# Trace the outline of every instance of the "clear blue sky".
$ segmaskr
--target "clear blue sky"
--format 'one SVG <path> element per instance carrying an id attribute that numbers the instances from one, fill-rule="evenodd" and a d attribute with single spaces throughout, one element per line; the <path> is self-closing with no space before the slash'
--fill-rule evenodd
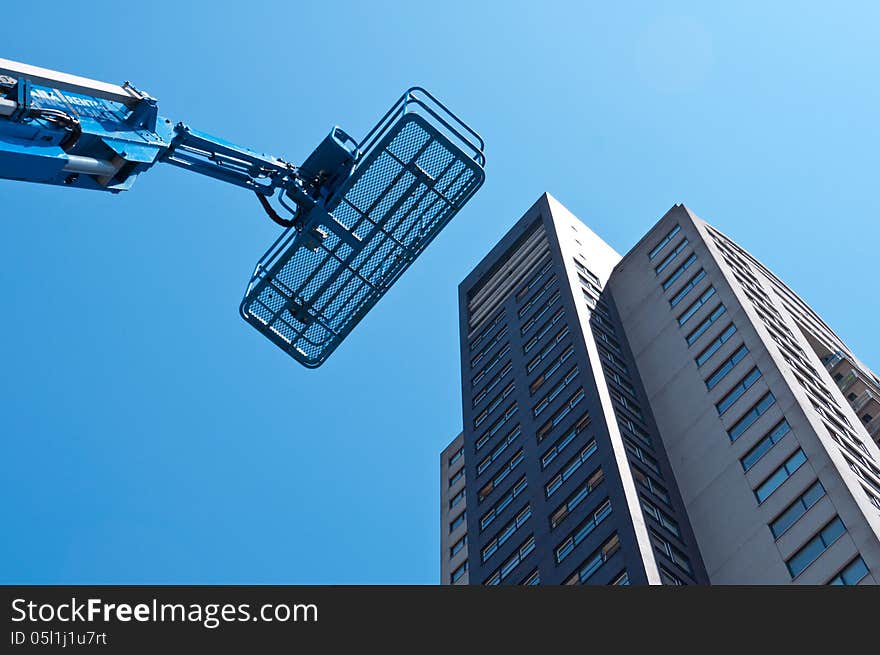
<path id="1" fill-rule="evenodd" d="M 300 162 L 335 123 L 356 135 L 363 134 L 405 87 L 419 82 L 435 92 L 483 134 L 489 147 L 485 187 L 321 369 L 309 372 L 285 356 L 238 317 L 237 304 L 253 265 L 277 233 L 248 193 L 174 169 L 153 169 L 127 194 L 115 196 L 0 181 L 0 279 L 5 309 L 0 335 L 0 435 L 0 583 L 432 583 L 438 580 L 438 453 L 461 427 L 456 294 L 459 281 L 544 190 L 549 191 L 623 253 L 673 204 L 682 201 L 758 255 L 809 302 L 870 366 L 880 367 L 877 300 L 880 116 L 876 3 L 722 3 L 446 2 L 213 2 L 116 3 L 59 3 L 49 15 L 44 4 L 6 3 L 2 56 L 110 81 L 130 80 L 159 98 L 163 114 L 250 147 Z"/>

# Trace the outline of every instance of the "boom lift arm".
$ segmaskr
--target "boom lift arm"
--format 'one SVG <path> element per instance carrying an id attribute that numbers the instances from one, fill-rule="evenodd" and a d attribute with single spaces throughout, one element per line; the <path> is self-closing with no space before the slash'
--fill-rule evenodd
<path id="1" fill-rule="evenodd" d="M 131 188 L 137 176 L 162 162 L 253 191 L 267 216 L 286 229 L 258 263 L 239 310 L 245 320 L 306 367 L 318 367 L 484 182 L 484 141 L 427 91 L 416 86 L 406 91 L 365 138 L 358 142 L 337 126 L 300 165 L 244 148 L 160 116 L 156 99 L 129 84 L 115 85 L 0 59 L 0 178 L 118 193 Z"/>

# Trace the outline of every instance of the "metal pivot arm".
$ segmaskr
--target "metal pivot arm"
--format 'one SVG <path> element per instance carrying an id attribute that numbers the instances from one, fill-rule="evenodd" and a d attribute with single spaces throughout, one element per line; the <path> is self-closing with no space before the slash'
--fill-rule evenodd
<path id="1" fill-rule="evenodd" d="M 162 162 L 254 192 L 267 216 L 287 229 L 259 261 L 239 309 L 245 320 L 304 366 L 319 367 L 478 189 L 484 181 L 484 146 L 481 137 L 425 90 L 416 86 L 406 91 L 360 143 L 336 126 L 300 166 L 244 148 L 159 116 L 156 100 L 128 84 L 114 85 L 0 59 L 0 178 L 115 192 L 130 189 L 138 175 Z"/>

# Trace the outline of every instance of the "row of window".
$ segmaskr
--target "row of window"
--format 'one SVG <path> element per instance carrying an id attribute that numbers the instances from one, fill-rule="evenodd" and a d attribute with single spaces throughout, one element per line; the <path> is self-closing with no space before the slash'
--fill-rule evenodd
<path id="1" fill-rule="evenodd" d="M 492 452 L 488 455 L 478 464 L 477 471 L 478 476 L 482 474 L 491 464 L 499 458 L 507 448 L 517 440 L 521 433 L 521 428 L 518 423 L 499 444 L 494 448 Z"/>
<path id="2" fill-rule="evenodd" d="M 487 528 L 515 499 L 527 489 L 527 480 L 524 474 L 517 482 L 513 484 L 509 490 L 480 518 L 480 528 L 481 532 Z"/>
<path id="3" fill-rule="evenodd" d="M 567 462 L 558 473 L 545 484 L 545 497 L 550 498 L 579 468 L 596 452 L 598 448 L 594 439 L 587 444 L 573 457 Z"/>
<path id="4" fill-rule="evenodd" d="M 483 400 L 497 387 L 512 370 L 512 361 L 508 359 L 504 366 L 486 385 L 482 390 L 475 395 L 472 404 L 474 408 Z"/>
<path id="5" fill-rule="evenodd" d="M 552 512 L 549 520 L 551 529 L 555 529 L 569 514 L 575 510 L 604 479 L 604 473 L 600 466 L 589 476 L 582 485 L 577 488 L 557 509 Z"/>
<path id="6" fill-rule="evenodd" d="M 476 441 L 475 447 L 478 452 L 481 449 L 497 434 L 518 411 L 518 404 L 515 400 L 508 408 L 503 415 L 498 418 Z"/>
<path id="7" fill-rule="evenodd" d="M 520 302 L 525 295 L 541 281 L 543 277 L 552 267 L 552 259 L 548 257 L 548 258 L 543 264 L 539 264 L 540 268 L 532 277 L 517 293 L 515 297 L 516 302 Z"/>
<path id="8" fill-rule="evenodd" d="M 521 328 L 521 334 L 524 336 L 549 312 L 560 298 L 561 294 L 559 290 L 556 290 L 553 294 L 534 316 L 531 317 Z"/>
<path id="9" fill-rule="evenodd" d="M 679 326 L 683 326 L 686 322 L 696 314 L 698 310 L 702 308 L 716 293 L 716 290 L 714 286 L 710 286 L 693 302 L 691 303 L 677 319 Z"/>
<path id="10" fill-rule="evenodd" d="M 559 564 L 600 525 L 611 513 L 612 507 L 610 499 L 605 499 L 594 512 L 579 525 L 555 548 L 554 552 L 556 563 Z"/>
<path id="11" fill-rule="evenodd" d="M 692 253 L 689 257 L 666 278 L 662 283 L 662 287 L 664 291 L 668 290 L 676 280 L 688 270 L 697 260 L 696 254 Z"/>
<path id="12" fill-rule="evenodd" d="M 723 303 L 717 306 L 710 314 L 687 335 L 686 339 L 688 346 L 692 346 L 714 323 L 718 321 L 721 316 L 725 314 L 726 308 Z"/>
<path id="13" fill-rule="evenodd" d="M 502 481 L 518 466 L 524 461 L 523 449 L 521 448 L 515 452 L 507 463 L 500 471 L 496 473 L 495 477 L 482 487 L 478 493 L 478 502 L 483 502 Z"/>
<path id="14" fill-rule="evenodd" d="M 562 342 L 568 334 L 569 330 L 567 325 L 562 328 L 552 340 L 547 344 L 541 350 L 527 365 L 526 370 L 530 375 L 541 362 L 549 356 L 556 346 Z"/>
<path id="15" fill-rule="evenodd" d="M 680 231 L 680 227 L 677 223 L 663 238 L 659 243 L 654 246 L 648 254 L 649 260 L 653 260 L 670 242 Z"/>
<path id="16" fill-rule="evenodd" d="M 730 356 L 721 363 L 709 376 L 705 381 L 707 389 L 711 391 L 745 356 L 749 351 L 747 347 L 743 344 Z"/>
<path id="17" fill-rule="evenodd" d="M 564 378 L 559 381 L 533 408 L 533 415 L 536 419 L 570 384 L 575 381 L 579 372 L 579 366 L 575 365 L 565 374 Z"/>
<path id="18" fill-rule="evenodd" d="M 480 332 L 470 343 L 469 349 L 472 353 L 488 335 L 492 330 L 504 320 L 505 316 L 504 309 L 498 312 L 489 324 L 484 328 Z"/>
<path id="19" fill-rule="evenodd" d="M 537 429 L 536 436 L 539 444 L 547 437 L 551 430 L 563 421 L 585 397 L 585 393 L 582 387 L 575 391 L 566 403 L 561 407 L 543 424 Z"/>
<path id="20" fill-rule="evenodd" d="M 719 415 L 723 415 L 740 398 L 762 377 L 761 371 L 757 367 L 753 367 L 744 377 L 737 382 L 731 390 L 716 403 L 716 408 Z"/>
<path id="21" fill-rule="evenodd" d="M 555 325 L 564 318 L 564 310 L 560 309 L 556 314 L 541 326 L 536 333 L 523 347 L 524 354 L 528 354 Z"/>
<path id="22" fill-rule="evenodd" d="M 837 515 L 821 529 L 817 534 L 785 562 L 793 579 L 799 575 L 845 533 L 845 526 Z"/>
<path id="23" fill-rule="evenodd" d="M 515 517 L 502 528 L 497 535 L 486 543 L 481 552 L 482 563 L 487 562 L 509 539 L 513 537 L 532 515 L 530 504 L 526 504 L 524 508 L 517 513 Z"/>
<path id="24" fill-rule="evenodd" d="M 564 585 L 585 584 L 620 548 L 620 541 L 616 532 L 603 543 L 603 544 L 587 557 L 563 583 Z M 612 584 L 628 584 L 628 577 L 624 572 L 622 576 L 619 575 Z M 623 578 L 627 582 L 622 582 Z"/>
<path id="25" fill-rule="evenodd" d="M 654 268 L 655 274 L 659 276 L 674 260 L 688 245 L 689 241 L 686 237 L 677 243 L 677 244 L 669 254 Z"/>
<path id="26" fill-rule="evenodd" d="M 488 419 L 507 397 L 509 397 L 515 390 L 515 382 L 510 382 L 506 387 L 493 398 L 490 402 L 474 419 L 474 428 L 478 428 Z"/>
<path id="27" fill-rule="evenodd" d="M 535 548 L 535 540 L 533 535 L 525 540 L 509 559 L 502 564 L 484 583 L 486 585 L 499 585 L 509 576 Z"/>
<path id="28" fill-rule="evenodd" d="M 557 279 L 554 273 L 541 288 L 518 310 L 518 316 L 521 320 L 529 310 L 550 290 L 551 290 Z"/>
<path id="29" fill-rule="evenodd" d="M 705 270 L 701 268 L 673 297 L 669 300 L 670 306 L 673 308 L 677 306 L 694 288 L 698 283 L 704 279 L 706 275 Z"/>
<path id="30" fill-rule="evenodd" d="M 703 365 L 736 333 L 737 329 L 735 323 L 730 323 L 708 346 L 695 357 L 695 362 L 699 368 Z"/>
<path id="31" fill-rule="evenodd" d="M 510 344 L 506 343 L 502 349 L 492 357 L 476 375 L 472 379 L 472 388 L 475 388 L 482 381 L 485 376 L 491 372 L 498 363 L 502 361 L 505 356 L 510 352 Z"/>
<path id="32" fill-rule="evenodd" d="M 728 435 L 731 441 L 735 441 L 765 413 L 769 408 L 775 404 L 776 400 L 774 395 L 768 391 L 765 395 L 760 398 L 745 414 L 728 429 Z"/>
<path id="33" fill-rule="evenodd" d="M 508 333 L 508 327 L 506 324 L 502 329 L 497 332 L 494 336 L 471 360 L 471 368 L 475 367 L 478 363 L 484 359 L 491 351 Z"/>
<path id="34" fill-rule="evenodd" d="M 802 449 L 799 448 L 791 455 L 758 486 L 754 491 L 755 496 L 759 504 L 764 502 L 768 497 L 794 474 L 806 461 L 806 457 Z"/>
<path id="35" fill-rule="evenodd" d="M 468 570 L 468 563 L 466 559 L 464 562 L 451 573 L 451 581 L 453 585 L 460 581 Z"/>
<path id="36" fill-rule="evenodd" d="M 559 356 L 555 358 L 545 370 L 539 375 L 535 379 L 530 385 L 530 395 L 534 395 L 541 387 L 548 380 L 572 357 L 574 356 L 574 348 L 570 344 Z"/>
<path id="37" fill-rule="evenodd" d="M 578 435 L 582 433 L 591 422 L 591 418 L 589 413 L 584 413 L 562 436 L 558 438 L 548 450 L 541 456 L 541 468 L 544 469 L 564 451 L 567 446 L 571 444 Z"/>
<path id="38" fill-rule="evenodd" d="M 745 261 L 740 260 L 734 249 L 750 262 L 758 266 L 771 282 L 789 311 L 798 316 L 798 310 L 785 300 L 789 293 L 779 280 L 740 248 L 712 229 L 713 237 L 727 263 L 731 265 L 734 275 L 775 341 L 797 380 L 810 396 L 814 406 L 823 418 L 837 425 L 832 416 L 839 412 L 835 399 L 806 357 L 803 350 Z M 845 533 L 845 527 L 839 517 L 835 517 L 785 562 L 793 579 L 800 574 Z M 767 525 L 776 540 L 787 531 L 827 494 L 820 480 L 815 480 Z M 763 502 L 807 462 L 803 452 L 799 447 L 754 490 L 758 503 Z M 748 471 L 768 452 L 792 430 L 785 418 L 778 422 L 739 459 L 744 471 Z M 775 403 L 775 398 L 768 392 L 728 431 L 732 441 L 736 439 Z M 827 584 L 857 584 L 868 572 L 863 560 L 858 555 L 830 580 Z M 858 454 L 856 449 L 839 435 L 849 433 L 841 424 L 839 433 L 826 421 L 826 426 L 841 448 L 845 457 L 849 453 Z M 740 353 L 741 349 L 719 367 L 707 381 L 707 387 L 713 386 L 736 364 L 729 361 Z M 754 369 L 746 377 L 755 376 Z M 718 376 L 710 386 L 708 381 Z M 829 411 L 824 411 L 819 405 L 824 405 Z"/>

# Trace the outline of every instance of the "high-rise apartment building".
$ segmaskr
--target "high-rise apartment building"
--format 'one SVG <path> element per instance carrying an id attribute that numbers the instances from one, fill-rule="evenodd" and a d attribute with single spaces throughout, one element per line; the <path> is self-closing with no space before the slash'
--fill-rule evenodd
<path id="1" fill-rule="evenodd" d="M 464 431 L 441 457 L 442 583 L 511 584 L 878 583 L 880 576 L 880 453 L 877 446 L 879 381 L 805 303 L 751 255 L 680 205 L 673 207 L 624 258 L 547 194 L 538 201 L 465 280 L 459 288 Z"/>

